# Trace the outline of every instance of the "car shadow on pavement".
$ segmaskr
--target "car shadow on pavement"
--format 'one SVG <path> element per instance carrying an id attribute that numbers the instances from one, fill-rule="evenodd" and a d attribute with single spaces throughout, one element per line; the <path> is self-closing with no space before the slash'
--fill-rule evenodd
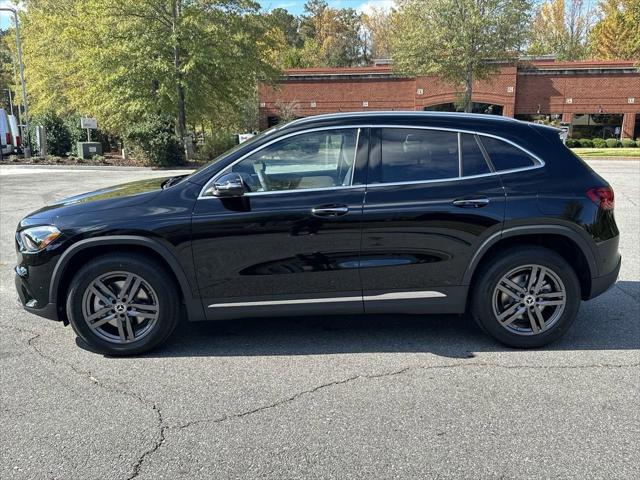
<path id="1" fill-rule="evenodd" d="M 149 357 L 238 356 L 274 356 L 390 352 L 427 352 L 450 358 L 469 358 L 480 352 L 510 351 L 514 350 L 499 344 L 482 332 L 469 315 L 357 315 L 353 316 L 326 316 L 259 318 L 213 322 L 181 322 L 170 340 L 162 347 L 149 353 Z M 640 349 L 640 282 L 628 282 L 622 281 L 599 298 L 582 304 L 578 317 L 568 333 L 559 341 L 544 348 L 546 350 L 611 350 Z"/>

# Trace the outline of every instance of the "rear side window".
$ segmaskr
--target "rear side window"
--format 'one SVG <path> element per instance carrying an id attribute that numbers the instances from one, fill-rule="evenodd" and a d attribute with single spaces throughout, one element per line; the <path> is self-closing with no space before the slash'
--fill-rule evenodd
<path id="1" fill-rule="evenodd" d="M 491 173 L 488 165 L 477 141 L 475 136 L 470 134 L 461 134 L 462 154 L 462 176 L 470 176 Z"/>
<path id="2" fill-rule="evenodd" d="M 536 162 L 532 157 L 522 150 L 506 142 L 490 137 L 480 136 L 483 145 L 490 159 L 494 166 L 496 171 L 508 170 L 533 166 Z"/>
<path id="3" fill-rule="evenodd" d="M 415 129 L 382 129 L 382 155 L 380 181 L 384 183 L 419 181 L 454 178 L 458 177 L 459 171 L 458 140 L 456 132 Z"/>

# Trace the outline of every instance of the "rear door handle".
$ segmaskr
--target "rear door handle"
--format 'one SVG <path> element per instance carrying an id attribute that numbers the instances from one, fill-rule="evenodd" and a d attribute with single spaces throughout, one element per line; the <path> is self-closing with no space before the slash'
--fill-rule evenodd
<path id="1" fill-rule="evenodd" d="M 344 215 L 348 213 L 349 209 L 346 205 L 333 205 L 329 206 L 324 206 L 314 207 L 311 211 L 312 215 L 319 217 L 333 217 L 340 216 Z"/>
<path id="2" fill-rule="evenodd" d="M 490 200 L 485 197 L 477 197 L 475 198 L 463 198 L 457 199 L 452 202 L 454 206 L 465 208 L 478 208 L 483 207 L 489 204 Z"/>

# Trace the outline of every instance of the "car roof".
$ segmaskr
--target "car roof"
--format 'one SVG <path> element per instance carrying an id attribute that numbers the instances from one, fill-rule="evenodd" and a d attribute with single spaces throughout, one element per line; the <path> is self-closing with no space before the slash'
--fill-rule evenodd
<path id="1" fill-rule="evenodd" d="M 286 124 L 283 128 L 304 126 L 308 127 L 310 124 L 343 121 L 364 121 L 368 123 L 382 123 L 390 121 L 400 121 L 409 123 L 414 122 L 417 124 L 424 123 L 436 123 L 440 120 L 444 121 L 448 123 L 452 121 L 463 123 L 471 123 L 498 124 L 502 126 L 511 125 L 515 125 L 525 123 L 510 117 L 495 115 L 453 112 L 413 111 L 360 111 L 358 112 L 346 112 L 316 115 L 297 119 Z"/>

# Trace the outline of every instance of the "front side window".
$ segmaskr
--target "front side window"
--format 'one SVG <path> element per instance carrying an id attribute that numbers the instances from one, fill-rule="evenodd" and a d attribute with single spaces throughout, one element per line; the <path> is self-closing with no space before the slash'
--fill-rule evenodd
<path id="1" fill-rule="evenodd" d="M 227 172 L 235 172 L 240 174 L 250 192 L 261 192 L 327 188 L 351 185 L 357 140 L 357 129 L 337 129 L 305 133 L 280 140 L 252 154 L 231 167 Z"/>
<path id="2" fill-rule="evenodd" d="M 454 178 L 458 177 L 459 171 L 458 136 L 456 132 L 420 129 L 402 129 L 389 128 L 381 130 L 381 161 L 380 182 L 385 183 L 421 181 Z"/>
<path id="3" fill-rule="evenodd" d="M 536 162 L 532 157 L 522 150 L 504 141 L 491 137 L 481 136 L 481 141 L 496 171 L 500 171 L 534 166 Z"/>

